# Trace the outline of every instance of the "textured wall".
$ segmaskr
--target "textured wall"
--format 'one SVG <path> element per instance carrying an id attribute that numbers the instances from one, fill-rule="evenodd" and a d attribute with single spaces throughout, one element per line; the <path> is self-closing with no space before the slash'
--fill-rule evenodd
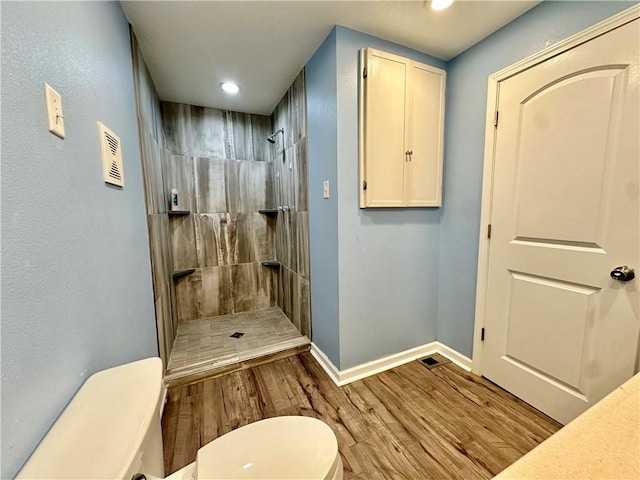
<path id="1" fill-rule="evenodd" d="M 337 145 L 337 133 L 336 32 L 335 27 L 305 66 L 308 119 L 308 184 L 311 293 L 311 307 L 313 322 L 313 341 L 328 357 L 334 365 L 339 365 L 340 355 L 339 344 L 338 289 L 338 220 L 337 171 L 336 153 Z M 327 179 L 330 184 L 330 199 L 323 199 L 322 183 Z"/>
<path id="2" fill-rule="evenodd" d="M 438 285 L 439 210 L 423 208 L 381 209 L 359 209 L 358 113 L 359 50 L 368 46 L 411 58 L 417 61 L 444 68 L 445 62 L 404 47 L 342 27 L 337 26 L 318 49 L 306 67 L 308 84 L 310 161 L 309 170 L 311 268 L 314 341 L 338 368 L 344 369 L 436 340 Z M 322 199 L 322 180 L 331 180 L 331 199 Z"/>
<path id="3" fill-rule="evenodd" d="M 12 478 L 86 378 L 98 370 L 157 354 L 148 242 L 134 98 L 132 64 L 128 24 L 117 2 L 3 2 L 1 23 L 2 73 L 2 213 L 2 306 L 1 364 L 2 478 Z M 99 119 L 121 137 L 125 179 L 124 189 L 107 186 L 103 181 L 97 125 Z M 61 94 L 65 117 L 66 137 L 63 141 L 47 131 L 43 82 L 47 82 Z"/>
<path id="4" fill-rule="evenodd" d="M 169 217 L 174 270 L 196 268 L 194 273 L 176 280 L 176 299 L 178 322 L 264 308 L 275 305 L 274 272 L 259 262 L 275 258 L 274 236 L 275 219 L 259 213 L 259 209 L 273 208 L 275 202 L 273 189 L 271 151 L 266 138 L 271 132 L 271 121 L 269 117 L 173 103 L 163 101 L 162 108 L 166 148 L 163 165 L 165 192 L 178 188 L 180 209 L 191 211 L 190 215 Z"/>
<path id="5" fill-rule="evenodd" d="M 445 62 L 404 47 L 342 27 L 337 27 L 337 157 L 339 256 L 340 369 L 344 369 L 436 340 L 438 287 L 439 208 L 359 209 L 358 139 L 358 50 L 365 47 L 376 48 L 441 68 L 445 68 Z"/>
<path id="6" fill-rule="evenodd" d="M 277 135 L 276 142 L 272 147 L 273 162 L 273 183 L 275 187 L 275 205 L 288 207 L 279 211 L 276 222 L 276 258 L 280 263 L 278 282 L 277 303 L 300 332 L 311 339 L 311 320 L 309 274 L 309 234 L 307 142 L 305 73 L 304 68 L 298 75 L 275 109 L 272 115 L 272 124 L 275 131 L 283 128 L 285 133 Z"/>
<path id="7" fill-rule="evenodd" d="M 438 340 L 468 356 L 472 355 L 481 193 L 488 75 L 541 50 L 630 6 L 629 2 L 589 2 L 544 2 L 448 63 L 448 73 L 445 142 L 443 216 L 441 222 L 438 324 Z"/>
<path id="8" fill-rule="evenodd" d="M 173 255 L 170 240 L 169 220 L 166 213 L 169 198 L 164 186 L 162 163 L 164 156 L 164 140 L 160 102 L 154 85 L 134 35 L 132 35 L 132 48 L 135 91 L 142 164 L 152 271 L 155 311 L 160 355 L 166 368 L 177 330 L 177 317 L 175 309 L 175 289 L 171 275 L 173 268 Z"/>

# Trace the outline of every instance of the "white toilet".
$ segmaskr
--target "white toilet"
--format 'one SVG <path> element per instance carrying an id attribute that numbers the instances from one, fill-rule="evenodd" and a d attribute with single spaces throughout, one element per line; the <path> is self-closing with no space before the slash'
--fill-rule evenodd
<path id="1" fill-rule="evenodd" d="M 163 395 L 162 366 L 160 358 L 150 358 L 96 373 L 86 381 L 19 473 L 17 478 L 32 479 L 132 479 L 145 477 L 149 480 L 164 478 L 160 408 Z M 315 418 L 289 416 L 266 419 L 240 428 L 220 437 L 204 446 L 198 451 L 196 461 L 165 479 L 343 479 L 343 469 L 335 435 L 326 424 Z"/>

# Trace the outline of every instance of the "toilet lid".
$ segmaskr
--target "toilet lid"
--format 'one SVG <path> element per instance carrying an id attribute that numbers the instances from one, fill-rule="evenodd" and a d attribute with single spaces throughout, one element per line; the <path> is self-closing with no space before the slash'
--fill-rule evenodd
<path id="1" fill-rule="evenodd" d="M 338 448 L 336 438 L 332 430 L 323 422 L 314 418 L 295 416 L 271 418 L 253 423 L 228 433 L 202 447 L 197 454 L 197 476 L 198 480 L 219 478 L 232 479 L 323 479 L 331 475 L 336 467 L 338 458 Z"/>

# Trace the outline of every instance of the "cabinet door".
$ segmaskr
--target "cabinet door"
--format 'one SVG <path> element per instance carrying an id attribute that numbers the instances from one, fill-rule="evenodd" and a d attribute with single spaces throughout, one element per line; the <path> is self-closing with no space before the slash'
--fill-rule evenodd
<path id="1" fill-rule="evenodd" d="M 445 71 L 422 64 L 412 62 L 408 77 L 407 113 L 408 117 L 406 139 L 407 151 L 413 152 L 407 158 L 405 173 L 405 196 L 407 206 L 441 206 L 441 200 L 444 112 Z"/>
<path id="2" fill-rule="evenodd" d="M 363 161 L 360 166 L 364 171 L 361 177 L 368 183 L 362 199 L 365 207 L 396 207 L 405 206 L 404 189 L 404 154 L 406 110 L 405 105 L 405 96 L 407 76 L 409 66 L 408 59 L 366 48 L 365 63 L 367 70 L 367 77 L 363 81 L 364 90 L 362 124 L 364 139 L 361 146 L 364 150 Z"/>

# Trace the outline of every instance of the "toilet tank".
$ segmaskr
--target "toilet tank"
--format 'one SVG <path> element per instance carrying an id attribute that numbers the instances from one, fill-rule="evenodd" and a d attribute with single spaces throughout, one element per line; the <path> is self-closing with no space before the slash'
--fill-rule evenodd
<path id="1" fill-rule="evenodd" d="M 138 472 L 157 477 L 164 477 L 160 412 L 163 393 L 162 364 L 160 358 L 150 358 L 98 372 L 88 379 L 73 398 L 19 473 L 17 479 L 129 479 Z"/>

